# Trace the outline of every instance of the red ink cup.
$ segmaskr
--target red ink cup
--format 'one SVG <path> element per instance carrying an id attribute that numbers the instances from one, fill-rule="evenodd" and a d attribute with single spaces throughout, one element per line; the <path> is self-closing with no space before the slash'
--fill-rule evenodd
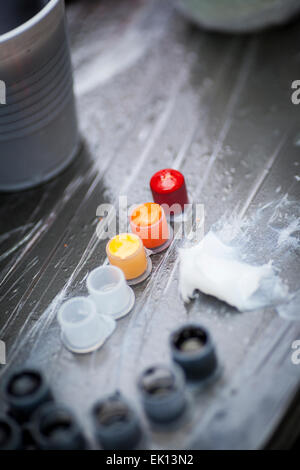
<path id="1" fill-rule="evenodd" d="M 184 205 L 189 203 L 184 176 L 178 170 L 170 169 L 164 169 L 159 171 L 153 175 L 150 181 L 150 186 L 152 193 L 154 202 L 163 206 L 166 214 L 178 215 L 184 211 Z"/>

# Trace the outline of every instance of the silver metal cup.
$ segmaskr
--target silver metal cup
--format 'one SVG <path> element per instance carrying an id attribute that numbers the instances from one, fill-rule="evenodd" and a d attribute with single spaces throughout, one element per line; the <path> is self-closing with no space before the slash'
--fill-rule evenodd
<path id="1" fill-rule="evenodd" d="M 69 47 L 65 23 L 64 0 L 30 0 L 26 3 L 28 8 L 22 10 L 24 2 L 17 0 L 11 0 L 1 7 L 6 13 L 0 16 L 0 49 L 0 82 L 5 84 L 5 104 L 0 104 L 0 190 L 8 191 L 25 189 L 37 185 L 50 179 L 64 169 L 71 161 L 76 154 L 79 144 L 79 139 L 73 89 L 73 81 Z M 30 10 L 33 15 L 28 19 Z M 10 26 L 14 29 L 6 31 Z"/>

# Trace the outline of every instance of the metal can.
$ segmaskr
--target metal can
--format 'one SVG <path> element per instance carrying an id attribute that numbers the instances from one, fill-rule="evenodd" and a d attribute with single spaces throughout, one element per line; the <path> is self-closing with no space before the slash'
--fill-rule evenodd
<path id="1" fill-rule="evenodd" d="M 14 19 L 15 23 L 6 18 L 6 24 L 13 28 L 0 36 L 0 82 L 5 85 L 5 104 L 0 104 L 0 190 L 5 191 L 20 190 L 35 186 L 50 179 L 64 169 L 72 160 L 76 154 L 79 146 L 79 139 L 73 89 L 72 69 L 65 20 L 64 0 L 32 0 L 32 8 L 22 13 L 20 0 L 10 0 L 9 6 L 3 7 L 8 17 Z M 6 30 L 0 19 L 0 33 Z M 28 11 L 32 11 L 33 15 L 28 20 Z"/>

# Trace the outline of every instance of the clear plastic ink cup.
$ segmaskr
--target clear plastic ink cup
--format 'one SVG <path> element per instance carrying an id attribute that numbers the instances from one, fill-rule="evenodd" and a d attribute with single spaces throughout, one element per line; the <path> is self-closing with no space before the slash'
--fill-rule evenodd
<path id="1" fill-rule="evenodd" d="M 115 320 L 107 316 L 102 316 L 97 313 L 96 304 L 90 298 L 84 297 L 74 297 L 63 304 L 58 313 L 58 320 L 62 330 L 62 340 L 67 349 L 75 353 L 89 353 L 99 348 L 108 338 L 113 332 L 116 325 Z"/>
<path id="2" fill-rule="evenodd" d="M 144 245 L 152 254 L 160 253 L 161 252 L 170 246 L 173 238 L 173 230 L 168 224 L 164 210 L 160 205 L 152 202 L 145 203 L 138 206 L 133 209 L 130 215 L 130 225 L 132 232 L 141 238 Z"/>
<path id="3" fill-rule="evenodd" d="M 123 271 L 126 280 L 129 285 L 135 285 L 145 280 L 150 275 L 152 268 L 152 263 L 150 258 L 148 255 L 140 237 L 132 233 L 122 233 L 112 238 L 107 244 L 106 251 L 110 264 L 119 268 Z"/>
<path id="4" fill-rule="evenodd" d="M 118 319 L 128 314 L 134 306 L 135 298 L 133 290 L 127 285 L 123 271 L 119 267 L 113 266 L 103 266 L 95 269 L 90 273 L 87 279 L 87 287 L 91 297 L 96 305 L 98 313 L 102 315 L 108 315 L 115 319 Z"/>

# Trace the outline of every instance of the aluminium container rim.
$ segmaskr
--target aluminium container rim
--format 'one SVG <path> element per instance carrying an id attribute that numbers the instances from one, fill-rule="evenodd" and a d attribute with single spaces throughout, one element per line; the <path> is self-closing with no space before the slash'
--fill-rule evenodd
<path id="1" fill-rule="evenodd" d="M 19 26 L 1 35 L 0 36 L 0 46 L 11 40 L 16 38 L 25 32 L 31 30 L 32 28 L 40 23 L 42 19 L 46 18 L 51 11 L 60 3 L 63 4 L 62 0 L 50 0 L 38 13 L 28 20 Z"/>

